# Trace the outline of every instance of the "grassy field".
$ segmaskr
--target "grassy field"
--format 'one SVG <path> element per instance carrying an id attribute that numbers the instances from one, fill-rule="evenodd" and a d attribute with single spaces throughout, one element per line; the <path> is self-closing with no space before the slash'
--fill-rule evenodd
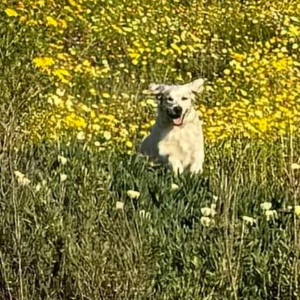
<path id="1" fill-rule="evenodd" d="M 78 0 L 20 1 L 2 0 L 0 6 L 0 196 L 0 299 L 164 299 L 248 299 L 299 299 L 300 211 L 299 191 L 300 161 L 299 131 L 300 113 L 300 40 L 300 6 L 297 1 L 206 1 L 194 0 L 178 1 L 120 0 L 108 1 Z M 153 123 L 156 104 L 146 89 L 151 82 L 182 83 L 199 77 L 207 78 L 205 91 L 197 100 L 196 106 L 204 125 L 206 156 L 203 174 L 174 176 L 169 169 L 151 162 L 136 153 L 136 147 Z"/>

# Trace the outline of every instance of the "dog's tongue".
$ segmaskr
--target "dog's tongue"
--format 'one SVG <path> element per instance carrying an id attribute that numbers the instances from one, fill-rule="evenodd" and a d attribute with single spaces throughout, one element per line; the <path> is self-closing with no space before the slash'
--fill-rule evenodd
<path id="1" fill-rule="evenodd" d="M 173 119 L 173 121 L 174 125 L 179 126 L 182 124 L 182 117 L 178 117 L 180 118 Z"/>

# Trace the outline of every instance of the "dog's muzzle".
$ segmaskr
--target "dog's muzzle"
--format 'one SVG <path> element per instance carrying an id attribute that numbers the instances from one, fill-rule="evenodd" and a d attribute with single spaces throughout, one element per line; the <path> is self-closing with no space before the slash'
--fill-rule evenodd
<path id="1" fill-rule="evenodd" d="M 183 121 L 183 117 L 184 117 L 182 114 L 182 107 L 178 106 L 174 106 L 176 107 L 169 108 L 167 109 L 167 113 L 172 120 L 175 126 L 178 126 L 182 125 Z"/>

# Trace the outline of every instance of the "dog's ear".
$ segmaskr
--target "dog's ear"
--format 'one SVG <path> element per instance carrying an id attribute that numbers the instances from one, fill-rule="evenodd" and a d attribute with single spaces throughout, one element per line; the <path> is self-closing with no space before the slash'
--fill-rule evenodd
<path id="1" fill-rule="evenodd" d="M 153 84 L 153 83 L 149 85 L 149 89 L 152 94 L 157 95 L 163 93 L 163 92 L 165 88 L 166 87 L 162 84 Z"/>
<path id="2" fill-rule="evenodd" d="M 195 80 L 188 84 L 188 85 L 192 92 L 197 93 L 199 93 L 203 91 L 203 87 L 205 80 L 201 78 L 200 78 L 196 80 Z"/>

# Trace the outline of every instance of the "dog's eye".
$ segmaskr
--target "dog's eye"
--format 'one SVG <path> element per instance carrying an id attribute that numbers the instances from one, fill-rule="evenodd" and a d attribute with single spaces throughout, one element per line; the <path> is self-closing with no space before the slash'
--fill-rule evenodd
<path id="1" fill-rule="evenodd" d="M 169 98 L 168 96 L 167 101 L 172 102 L 173 100 L 170 96 Z"/>
<path id="2" fill-rule="evenodd" d="M 184 101 L 188 100 L 188 98 L 186 97 L 182 97 L 183 102 Z"/>

